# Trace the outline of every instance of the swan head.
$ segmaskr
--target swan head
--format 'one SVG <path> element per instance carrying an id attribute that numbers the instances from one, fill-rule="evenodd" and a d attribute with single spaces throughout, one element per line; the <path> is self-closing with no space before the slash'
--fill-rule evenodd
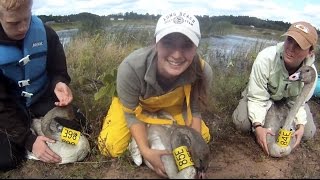
<path id="1" fill-rule="evenodd" d="M 63 126 L 70 127 L 68 124 L 75 124 L 73 123 L 72 123 L 74 119 L 74 113 L 71 105 L 68 106 L 62 107 L 55 107 L 48 112 L 43 118 L 41 122 L 41 130 L 45 136 L 54 140 L 59 140 L 59 135 Z"/>
<path id="2" fill-rule="evenodd" d="M 316 77 L 316 73 L 313 67 L 309 66 L 302 66 L 297 72 L 289 76 L 288 80 L 291 81 L 301 81 L 305 83 L 306 84 L 313 83 Z"/>
<path id="3" fill-rule="evenodd" d="M 209 148 L 205 141 L 203 142 L 206 144 L 201 143 L 202 145 L 197 146 L 193 146 L 190 148 L 190 152 L 194 162 L 194 165 L 196 169 L 196 173 L 197 179 L 206 179 L 206 172 L 208 168 L 209 162 L 209 155 L 210 153 Z"/>
<path id="4" fill-rule="evenodd" d="M 202 179 L 206 178 L 205 174 L 208 168 L 209 162 L 209 156 L 210 152 L 208 144 L 205 141 L 202 137 L 200 133 L 195 130 L 194 129 L 187 126 L 177 126 L 179 127 L 175 128 L 172 134 L 171 139 L 171 145 L 173 149 L 182 146 L 187 146 L 194 164 L 195 170 L 196 168 L 196 173 L 197 179 Z"/>

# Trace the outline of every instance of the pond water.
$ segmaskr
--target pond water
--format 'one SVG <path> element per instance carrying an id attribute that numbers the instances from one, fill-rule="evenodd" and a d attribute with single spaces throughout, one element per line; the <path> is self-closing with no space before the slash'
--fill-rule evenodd
<path id="1" fill-rule="evenodd" d="M 58 34 L 60 41 L 65 49 L 65 47 L 66 47 L 71 40 L 72 37 L 76 35 L 79 31 L 79 29 L 67 29 L 69 30 L 64 30 L 56 31 L 57 35 Z"/>
<path id="2" fill-rule="evenodd" d="M 258 38 L 247 37 L 236 35 L 227 35 L 225 36 L 217 36 L 204 39 L 204 41 L 206 41 L 211 45 L 213 49 L 221 49 L 219 50 L 226 49 L 230 51 L 231 51 L 240 47 L 243 47 L 248 50 L 253 48 L 254 46 L 262 44 L 263 46 L 267 46 L 272 45 L 277 43 L 277 41 L 273 40 L 264 39 Z"/>
<path id="3" fill-rule="evenodd" d="M 226 67 L 233 63 L 234 60 L 237 59 L 245 60 L 251 52 L 257 53 L 266 47 L 271 45 L 275 45 L 278 41 L 271 39 L 266 39 L 247 37 L 236 35 L 227 35 L 225 36 L 217 36 L 206 38 L 202 38 L 200 43 L 199 50 L 203 52 L 201 53 L 204 57 L 206 61 L 207 61 L 211 64 L 217 64 L 221 67 Z M 79 29 L 71 29 L 67 30 L 56 31 L 64 48 L 66 48 L 72 37 L 74 37 L 79 31 Z M 238 68 L 243 68 L 244 64 L 240 64 Z M 127 28 L 137 30 L 130 26 L 129 26 Z M 149 29 L 153 28 L 150 25 Z M 246 63 L 245 61 L 240 63 Z"/>
<path id="4" fill-rule="evenodd" d="M 243 60 L 250 58 L 251 54 L 249 53 L 254 53 L 256 54 L 265 48 L 272 45 L 276 45 L 278 42 L 277 40 L 269 39 L 255 38 L 236 35 L 228 35 L 224 36 L 216 36 L 202 39 L 200 45 L 199 49 L 204 51 L 205 57 L 208 62 L 212 64 L 218 64 L 219 67 L 224 66 L 226 67 L 230 65 L 233 65 L 234 61 L 239 60 L 237 59 Z M 238 67 L 242 68 L 243 64 Z M 245 63 L 244 61 L 240 63 Z"/>
<path id="5" fill-rule="evenodd" d="M 248 58 L 248 53 L 252 52 L 257 53 L 259 52 L 267 46 L 276 45 L 279 41 L 271 39 L 266 39 L 247 37 L 235 35 L 227 35 L 225 36 L 217 36 L 206 38 L 201 39 L 199 49 L 206 49 L 204 55 L 205 60 L 209 62 L 210 64 L 217 65 L 222 68 L 227 68 L 235 63 L 234 61 L 239 60 L 236 65 L 239 70 L 244 70 L 245 66 L 247 66 L 248 61 L 242 61 Z M 67 30 L 56 31 L 64 48 L 66 48 L 72 37 L 76 35 L 80 31 L 77 29 L 71 29 Z M 315 97 L 320 97 L 320 74 L 318 80 L 316 89 L 314 93 Z"/>

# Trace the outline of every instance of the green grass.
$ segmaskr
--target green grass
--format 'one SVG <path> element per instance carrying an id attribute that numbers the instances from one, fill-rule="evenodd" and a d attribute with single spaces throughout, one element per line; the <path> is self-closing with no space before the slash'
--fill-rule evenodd
<path id="1" fill-rule="evenodd" d="M 100 132 L 104 118 L 106 115 L 112 98 L 107 94 L 98 100 L 94 100 L 94 96 L 100 89 L 108 84 L 104 79 L 106 75 L 112 74 L 125 57 L 135 50 L 146 45 L 151 43 L 153 39 L 153 34 L 145 31 L 128 31 L 124 28 L 115 32 L 101 32 L 93 35 L 81 33 L 72 40 L 66 50 L 68 71 L 72 79 L 71 86 L 74 97 L 74 102 L 82 111 L 89 121 L 89 127 L 93 130 L 88 136 L 92 151 L 85 161 L 64 166 L 58 166 L 32 161 L 27 161 L 25 165 L 26 169 L 13 171 L 6 174 L 0 175 L 1 178 L 24 177 L 31 174 L 40 174 L 39 177 L 66 178 L 106 178 L 105 173 L 109 170 L 110 166 L 116 166 L 116 170 L 120 169 L 134 177 L 136 166 L 133 166 L 130 155 L 128 152 L 115 160 L 101 155 L 97 146 L 97 138 Z M 219 64 L 210 64 L 213 70 L 213 80 L 208 98 L 209 102 L 208 109 L 203 115 L 208 124 L 211 129 L 213 140 L 210 144 L 213 156 L 220 153 L 228 154 L 228 152 L 223 152 L 223 146 L 239 144 L 235 147 L 243 147 L 247 150 L 239 149 L 248 156 L 261 150 L 257 144 L 248 136 L 235 131 L 230 117 L 237 105 L 242 91 L 246 86 L 253 61 L 262 47 L 256 42 L 256 47 L 250 53 L 245 56 L 238 51 L 232 55 L 231 60 L 235 63 L 232 67 L 219 66 Z M 319 173 L 315 165 L 304 162 L 306 158 L 318 158 L 320 150 L 318 137 L 313 143 L 303 143 L 301 149 L 312 152 L 315 157 L 303 156 L 299 156 L 298 161 L 292 164 L 295 171 L 291 174 L 290 178 L 310 178 L 319 177 Z M 210 50 L 208 45 L 204 44 L 199 47 L 198 51 L 200 55 L 208 60 L 218 62 L 222 59 L 216 59 L 214 50 Z M 259 34 L 269 30 L 257 30 L 257 32 L 253 32 L 244 27 L 234 27 L 233 31 L 237 32 L 240 35 L 259 36 Z M 264 162 L 266 158 L 262 152 L 253 156 L 257 159 L 253 163 Z M 65 24 L 60 26 L 55 26 L 56 29 L 66 27 L 72 28 L 76 27 L 75 24 Z M 227 163 L 235 163 L 231 156 L 230 160 L 226 158 Z M 320 114 L 316 112 L 315 119 L 320 119 Z M 248 178 L 240 173 L 239 177 Z"/>
<path id="2" fill-rule="evenodd" d="M 153 25 L 155 26 L 157 22 L 157 20 L 150 20 L 144 19 L 146 20 L 127 20 L 119 21 L 117 20 L 111 21 L 112 25 L 124 25 L 131 24 L 139 26 Z"/>
<path id="3" fill-rule="evenodd" d="M 94 100 L 94 96 L 102 87 L 106 87 L 109 83 L 104 81 L 104 77 L 109 74 L 112 74 L 124 58 L 136 49 L 150 44 L 153 39 L 152 33 L 147 37 L 145 32 L 141 31 L 139 33 L 122 30 L 123 31 L 101 33 L 93 35 L 83 33 L 73 39 L 66 50 L 67 61 L 69 74 L 72 78 L 71 88 L 74 94 L 74 102 L 82 111 L 90 121 L 89 126 L 93 131 L 89 136 L 89 140 L 93 150 L 91 157 L 94 161 L 99 153 L 97 146 L 97 138 L 100 132 L 105 115 L 106 116 L 111 100 L 111 96 L 107 94 L 98 100 Z M 252 60 L 252 56 L 244 57 L 233 55 L 234 62 L 247 61 L 249 65 L 240 75 L 237 68 L 238 64 L 235 62 L 235 67 L 223 68 L 216 65 L 212 65 L 214 74 L 214 78 L 209 98 L 210 100 L 207 113 L 215 114 L 222 117 L 229 116 L 235 108 L 240 98 L 240 94 L 244 87 L 247 81 L 250 67 Z M 211 54 L 216 53 L 211 50 L 205 48 L 209 46 L 203 46 L 199 52 L 202 57 L 206 56 L 209 60 L 216 61 Z M 231 121 L 227 120 L 226 124 L 230 125 Z M 116 81 L 114 79 L 110 81 Z"/>
<path id="4" fill-rule="evenodd" d="M 75 28 L 79 29 L 81 26 L 81 22 L 72 22 L 68 23 L 52 23 L 46 24 L 55 30 L 56 31 L 64 30 L 69 29 L 77 29 Z"/>
<path id="5" fill-rule="evenodd" d="M 280 36 L 286 32 L 282 31 L 268 29 L 256 28 L 252 28 L 248 26 L 233 25 L 233 29 L 232 33 L 235 34 L 237 34 L 243 36 L 251 37 L 262 38 L 278 40 L 283 40 L 284 38 Z"/>
<path id="6" fill-rule="evenodd" d="M 75 103 L 84 111 L 91 123 L 94 130 L 91 136 L 92 144 L 94 145 L 102 125 L 102 121 L 106 114 L 111 101 L 111 96 L 107 94 L 98 100 L 94 100 L 94 95 L 103 87 L 107 87 L 110 83 L 103 81 L 108 74 L 113 74 L 113 72 L 118 66 L 124 58 L 136 49 L 151 44 L 153 38 L 153 34 L 142 31 L 129 31 L 124 28 L 116 32 L 99 33 L 95 35 L 81 34 L 73 40 L 66 50 L 67 59 L 69 72 L 72 78 L 72 82 L 71 87 L 74 93 Z M 261 50 L 262 46 L 256 43 L 256 48 L 251 52 L 244 56 L 239 52 L 232 55 L 231 59 L 235 66 L 229 67 L 221 66 L 218 64 L 211 64 L 214 74 L 212 86 L 209 99 L 209 113 L 217 114 L 221 116 L 232 113 L 236 106 L 240 97 L 242 91 L 246 85 L 251 70 L 251 66 L 258 52 Z M 205 45 L 201 45 L 198 51 L 201 57 L 205 57 L 210 62 L 216 61 L 221 61 L 212 55 L 216 53 Z M 240 67 L 241 72 L 238 71 Z"/>

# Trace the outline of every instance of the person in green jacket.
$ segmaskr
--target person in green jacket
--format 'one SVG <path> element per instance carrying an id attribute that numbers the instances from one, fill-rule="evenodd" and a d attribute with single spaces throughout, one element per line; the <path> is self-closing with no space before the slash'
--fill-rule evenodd
<path id="1" fill-rule="evenodd" d="M 317 43 L 318 37 L 316 29 L 308 22 L 301 21 L 292 24 L 284 35 L 286 37 L 285 41 L 274 46 L 268 47 L 261 51 L 254 62 L 247 87 L 242 93 L 242 98 L 239 103 L 233 114 L 233 121 L 237 129 L 245 132 L 254 131 L 257 141 L 264 151 L 269 155 L 267 144 L 267 135 L 275 136 L 277 132 L 273 132 L 264 126 L 267 113 L 271 106 L 278 102 L 284 102 L 291 106 L 295 103 L 296 97 L 301 93 L 303 86 L 303 82 L 293 83 L 287 81 L 288 77 L 298 71 L 304 65 L 311 66 L 316 70 L 314 63 L 315 61 L 315 50 Z M 311 98 L 316 82 L 314 86 L 307 97 L 305 101 L 294 118 L 293 135 L 296 139 L 293 149 L 301 142 L 302 137 L 309 139 L 314 136 L 316 129 L 308 104 L 306 102 Z"/>

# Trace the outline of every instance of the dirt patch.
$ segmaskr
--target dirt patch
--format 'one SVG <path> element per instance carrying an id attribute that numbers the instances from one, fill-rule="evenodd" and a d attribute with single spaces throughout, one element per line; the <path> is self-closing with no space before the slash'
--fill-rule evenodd
<path id="1" fill-rule="evenodd" d="M 209 124 L 212 134 L 213 140 L 210 144 L 211 153 L 210 160 L 210 164 L 207 173 L 208 178 L 251 178 L 261 178 L 265 179 L 276 178 L 320 178 L 320 161 L 318 160 L 320 156 L 320 133 L 317 132 L 315 138 L 307 142 L 305 141 L 288 156 L 284 158 L 272 158 L 264 155 L 262 150 L 255 141 L 253 134 L 242 134 L 236 131 L 233 126 L 229 117 L 222 118 L 212 114 L 205 114 L 205 119 L 211 119 Z M 15 170 L 0 174 L 0 178 L 80 178 L 105 178 L 116 179 L 120 178 L 129 179 L 162 179 L 144 165 L 137 167 L 133 164 L 129 155 L 127 154 L 120 158 L 114 159 L 101 157 L 94 146 L 92 154 L 84 162 L 62 165 L 48 164 L 37 161 L 29 160 L 24 163 L 23 166 Z M 313 99 L 310 103 L 311 112 L 313 112 L 315 122 L 318 130 L 320 123 L 320 106 L 319 99 Z"/>

